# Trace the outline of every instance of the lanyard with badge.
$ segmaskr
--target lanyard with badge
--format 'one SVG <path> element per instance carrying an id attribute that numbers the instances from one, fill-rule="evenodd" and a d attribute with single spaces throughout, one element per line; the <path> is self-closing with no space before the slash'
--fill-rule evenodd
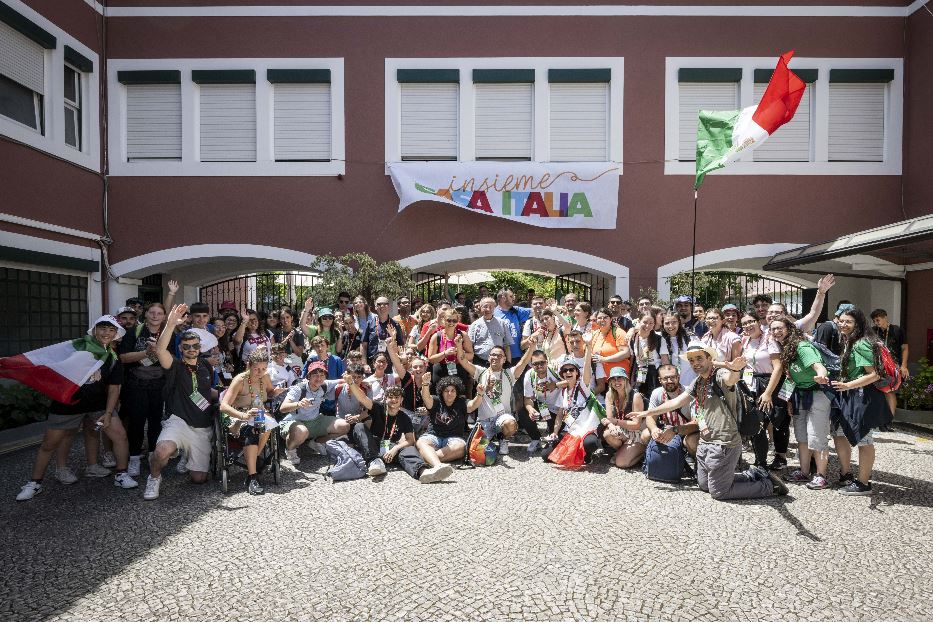
<path id="1" fill-rule="evenodd" d="M 492 387 L 487 391 L 487 395 L 492 403 L 495 412 L 497 416 L 505 413 L 505 407 L 502 400 L 503 384 L 502 375 L 505 371 L 499 371 L 499 378 L 495 380 Z M 492 373 L 491 370 L 487 368 L 486 372 L 490 377 Z"/>
<path id="2" fill-rule="evenodd" d="M 189 397 L 194 404 L 202 411 L 205 411 L 209 406 L 209 402 L 200 393 L 198 389 L 198 381 L 196 371 L 191 371 L 189 367 L 193 390 Z"/>
<path id="3" fill-rule="evenodd" d="M 393 422 L 391 428 L 388 427 L 388 422 L 386 422 L 386 426 L 383 432 L 383 437 L 380 443 L 380 456 L 384 456 L 389 450 L 391 448 L 392 438 L 395 434 L 397 425 L 398 413 L 393 418 Z M 385 430 L 389 430 L 388 435 L 385 434 Z M 388 418 L 388 413 L 386 413 L 386 418 Z"/>
<path id="4" fill-rule="evenodd" d="M 534 392 L 538 410 L 543 420 L 550 420 L 550 410 L 546 402 L 547 396 L 547 385 L 549 372 L 545 372 L 545 378 L 539 382 L 536 370 L 532 369 L 531 374 L 531 382 Z"/>
<path id="5" fill-rule="evenodd" d="M 647 379 L 649 346 L 641 347 L 642 340 L 640 334 L 636 334 L 636 348 L 635 350 L 638 363 L 636 375 L 636 384 L 640 385 L 645 383 Z"/>
<path id="6" fill-rule="evenodd" d="M 757 356 L 766 340 L 766 336 L 762 335 L 759 339 L 758 344 L 750 358 L 747 357 L 748 362 L 747 367 L 743 370 L 742 381 L 749 389 L 755 391 L 754 380 L 755 367 L 757 363 Z M 750 342 L 750 338 L 746 338 L 743 343 L 743 352 Z"/>

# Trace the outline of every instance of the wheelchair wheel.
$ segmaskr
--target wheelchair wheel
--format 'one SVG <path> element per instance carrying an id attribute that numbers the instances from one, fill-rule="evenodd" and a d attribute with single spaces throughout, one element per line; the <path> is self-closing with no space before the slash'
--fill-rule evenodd
<path id="1" fill-rule="evenodd" d="M 225 431 L 219 419 L 215 419 L 213 424 L 214 434 L 214 444 L 212 454 L 212 474 L 215 479 L 220 480 L 223 472 L 226 470 L 226 442 Z"/>
<path id="2" fill-rule="evenodd" d="M 280 449 L 278 432 L 275 432 L 271 437 L 272 447 L 271 455 L 272 467 L 273 481 L 276 486 L 280 483 Z"/>
<path id="3" fill-rule="evenodd" d="M 229 477 L 229 471 L 225 466 L 221 472 L 221 479 L 220 477 L 222 491 L 225 495 L 228 491 Z"/>

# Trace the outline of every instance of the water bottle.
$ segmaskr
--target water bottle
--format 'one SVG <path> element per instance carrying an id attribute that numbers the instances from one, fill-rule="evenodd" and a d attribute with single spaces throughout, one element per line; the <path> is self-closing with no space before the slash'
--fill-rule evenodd
<path id="1" fill-rule="evenodd" d="M 253 408 L 257 411 L 254 416 L 253 425 L 256 430 L 263 431 L 265 428 L 265 408 L 259 396 L 255 396 L 253 402 Z"/>

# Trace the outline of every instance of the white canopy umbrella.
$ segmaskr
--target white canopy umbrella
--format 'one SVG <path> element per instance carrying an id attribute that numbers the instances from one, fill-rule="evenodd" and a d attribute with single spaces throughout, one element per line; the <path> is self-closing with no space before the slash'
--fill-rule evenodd
<path id="1" fill-rule="evenodd" d="M 474 285 L 494 281 L 494 277 L 489 272 L 481 271 L 470 271 L 472 272 L 467 272 L 451 275 L 451 281 L 454 281 L 458 286 L 463 285 Z"/>

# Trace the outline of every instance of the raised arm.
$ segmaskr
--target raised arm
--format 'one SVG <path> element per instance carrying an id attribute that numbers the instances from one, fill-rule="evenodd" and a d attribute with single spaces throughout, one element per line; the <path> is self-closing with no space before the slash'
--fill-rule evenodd
<path id="1" fill-rule="evenodd" d="M 689 392 L 685 391 L 673 399 L 666 401 L 653 408 L 648 409 L 647 411 L 633 411 L 630 415 L 634 418 L 653 418 L 661 414 L 678 410 L 689 404 L 692 398 Z"/>
<path id="2" fill-rule="evenodd" d="M 167 285 L 168 287 L 168 292 L 164 301 L 164 308 L 171 309 L 173 305 L 175 297 L 179 289 L 179 285 L 178 281 L 174 280 L 169 280 Z"/>
<path id="3" fill-rule="evenodd" d="M 432 379 L 432 375 L 431 372 L 427 372 L 422 375 L 420 389 L 422 397 L 422 401 L 425 408 L 429 410 L 433 407 L 434 403 L 433 397 L 430 392 L 430 383 Z"/>
<path id="4" fill-rule="evenodd" d="M 246 330 L 246 326 L 249 320 L 249 315 L 245 307 L 242 307 L 240 311 L 240 317 L 241 319 L 240 324 L 236 332 L 233 336 L 233 342 L 235 346 L 239 347 L 243 342 Z"/>
<path id="5" fill-rule="evenodd" d="M 348 373 L 344 373 L 342 377 L 346 387 L 350 392 L 360 403 L 366 410 L 371 410 L 373 404 L 372 400 L 361 387 L 354 383 L 352 378 Z"/>
<path id="6" fill-rule="evenodd" d="M 299 322 L 299 327 L 303 334 L 307 337 L 311 322 L 314 308 L 314 301 L 312 297 L 308 297 L 305 302 L 304 307 L 300 315 Z"/>
<path id="7" fill-rule="evenodd" d="M 188 309 L 187 305 L 183 304 L 179 304 L 172 308 L 166 320 L 165 326 L 156 345 L 156 354 L 163 369 L 171 369 L 173 362 L 173 358 L 171 354 L 168 350 L 168 345 L 177 327 L 184 323 L 184 316 Z"/>
<path id="8" fill-rule="evenodd" d="M 593 333 L 588 333 L 583 336 L 585 342 L 584 367 L 582 374 L 583 383 L 585 387 L 589 388 L 593 369 L 592 360 L 593 338 Z"/>
<path id="9" fill-rule="evenodd" d="M 515 378 L 519 377 L 526 368 L 535 349 L 536 348 L 529 348 L 524 351 L 522 356 L 516 364 L 512 369 L 512 373 Z"/>
<path id="10" fill-rule="evenodd" d="M 828 274 L 819 279 L 817 291 L 809 313 L 799 320 L 801 332 L 808 333 L 813 329 L 825 303 L 826 292 L 832 288 L 835 283 L 835 279 L 833 274 Z"/>

